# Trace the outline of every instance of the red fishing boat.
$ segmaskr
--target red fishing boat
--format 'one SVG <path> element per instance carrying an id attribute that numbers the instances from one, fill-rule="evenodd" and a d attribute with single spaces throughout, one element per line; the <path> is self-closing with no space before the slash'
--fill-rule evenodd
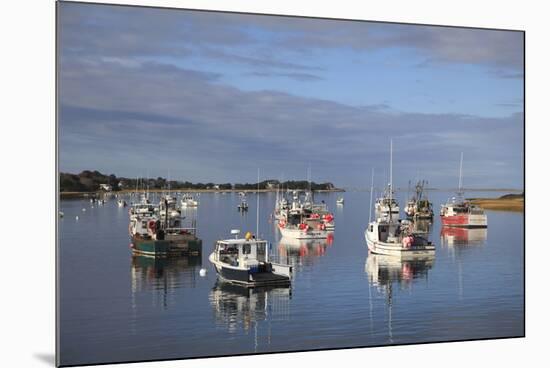
<path id="1" fill-rule="evenodd" d="M 481 228 L 487 228 L 487 217 L 483 209 L 472 204 L 463 198 L 462 183 L 462 168 L 463 156 L 461 153 L 459 180 L 459 186 L 457 196 L 450 199 L 446 204 L 442 205 L 440 213 L 442 224 L 444 226 L 448 226 L 474 228 L 476 227 Z"/>

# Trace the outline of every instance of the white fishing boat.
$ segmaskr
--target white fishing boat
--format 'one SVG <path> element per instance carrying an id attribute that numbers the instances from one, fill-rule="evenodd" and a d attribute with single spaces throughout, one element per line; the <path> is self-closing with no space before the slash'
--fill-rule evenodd
<path id="1" fill-rule="evenodd" d="M 290 284 L 292 272 L 292 266 L 275 263 L 269 261 L 269 245 L 267 241 L 255 238 L 249 231 L 244 238 L 239 238 L 240 230 L 232 230 L 230 234 L 235 235 L 235 239 L 230 239 L 220 240 L 216 242 L 214 251 L 209 255 L 209 261 L 213 264 L 220 279 L 232 283 L 244 285 L 249 287 L 279 284 L 286 285 Z"/>
<path id="2" fill-rule="evenodd" d="M 289 210 L 289 214 L 279 221 L 277 225 L 283 237 L 299 239 L 326 239 L 329 233 L 322 219 L 305 217 L 299 214 L 294 214 Z"/>
<path id="3" fill-rule="evenodd" d="M 365 239 L 370 252 L 377 254 L 396 256 L 406 259 L 408 258 L 427 257 L 435 255 L 435 246 L 429 241 L 421 235 L 413 232 L 409 226 L 405 222 L 407 221 L 378 218 L 377 220 L 370 223 L 365 232 Z"/>
<path id="4" fill-rule="evenodd" d="M 387 216 L 379 217 L 374 221 L 370 221 L 365 232 L 365 238 L 369 251 L 373 253 L 400 257 L 404 259 L 410 258 L 431 256 L 435 255 L 435 246 L 420 234 L 414 232 L 408 221 L 402 221 L 393 216 L 393 207 Z M 390 182 L 388 190 L 387 203 L 389 204 L 393 203 L 393 184 L 392 180 L 393 154 L 393 145 L 390 141 Z M 374 178 L 374 172 L 371 187 L 371 202 L 372 197 Z"/>
<path id="5" fill-rule="evenodd" d="M 185 194 L 181 199 L 181 201 L 180 202 L 182 207 L 197 207 L 199 203 L 198 202 L 193 196 L 189 194 Z"/>
<path id="6" fill-rule="evenodd" d="M 299 239 L 325 239 L 329 235 L 324 221 L 320 215 L 311 212 L 311 207 L 309 207 L 300 201 L 296 191 L 293 196 L 293 200 L 289 209 L 282 213 L 281 217 L 278 221 L 277 225 L 283 237 Z"/>
<path id="7" fill-rule="evenodd" d="M 389 184 L 382 196 L 376 200 L 375 205 L 375 216 L 378 218 L 389 217 L 390 213 L 393 218 L 398 219 L 400 211 L 398 202 L 394 197 L 393 187 Z"/>

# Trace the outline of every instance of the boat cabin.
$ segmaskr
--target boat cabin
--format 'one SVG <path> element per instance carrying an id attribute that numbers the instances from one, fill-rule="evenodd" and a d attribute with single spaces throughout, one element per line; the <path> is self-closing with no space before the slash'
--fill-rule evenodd
<path id="1" fill-rule="evenodd" d="M 390 222 L 379 219 L 375 222 L 371 222 L 368 227 L 368 232 L 371 233 L 371 237 L 374 241 L 385 242 L 399 242 L 399 237 L 401 234 L 401 227 L 399 222 Z"/>
<path id="2" fill-rule="evenodd" d="M 215 249 L 215 253 L 219 261 L 234 267 L 254 269 L 259 267 L 261 262 L 266 262 L 266 253 L 268 245 L 267 241 L 263 240 L 249 239 L 230 239 L 228 240 L 221 240 L 216 243 Z"/>

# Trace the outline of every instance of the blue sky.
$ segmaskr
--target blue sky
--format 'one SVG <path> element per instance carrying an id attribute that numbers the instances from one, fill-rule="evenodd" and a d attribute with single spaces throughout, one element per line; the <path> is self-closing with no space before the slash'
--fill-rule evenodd
<path id="1" fill-rule="evenodd" d="M 464 151 L 464 186 L 523 188 L 523 34 L 518 32 L 264 16 L 81 4 L 59 3 L 59 82 L 60 170 L 68 173 L 91 169 L 123 176 L 161 176 L 190 181 L 236 182 L 255 181 L 256 168 L 261 167 L 263 177 L 303 179 L 310 165 L 314 181 L 329 181 L 344 187 L 370 186 L 370 168 L 374 167 L 380 182 L 387 176 L 390 138 L 394 141 L 394 179 L 399 186 L 420 175 L 436 187 L 456 186 L 460 152 Z"/>

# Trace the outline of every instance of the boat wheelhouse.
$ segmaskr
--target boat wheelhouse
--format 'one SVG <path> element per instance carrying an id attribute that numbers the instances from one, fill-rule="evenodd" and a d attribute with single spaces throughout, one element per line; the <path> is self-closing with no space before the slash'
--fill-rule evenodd
<path id="1" fill-rule="evenodd" d="M 389 184 L 383 195 L 375 201 L 375 214 L 376 218 L 391 217 L 395 219 L 398 219 L 400 215 L 399 205 L 397 201 L 394 197 L 393 189 L 390 184 Z"/>
<path id="2" fill-rule="evenodd" d="M 181 218 L 181 210 L 178 206 L 177 199 L 168 194 L 161 196 L 158 208 L 161 217 L 168 215 L 168 216 L 171 221 Z"/>
<path id="3" fill-rule="evenodd" d="M 286 285 L 290 284 L 292 272 L 292 266 L 275 263 L 269 261 L 269 245 L 267 241 L 254 238 L 251 233 L 247 233 L 245 238 L 238 238 L 240 230 L 232 230 L 230 234 L 235 235 L 235 239 L 230 239 L 220 240 L 215 243 L 215 250 L 209 255 L 209 260 L 214 266 L 221 280 L 250 287 L 268 285 Z"/>

